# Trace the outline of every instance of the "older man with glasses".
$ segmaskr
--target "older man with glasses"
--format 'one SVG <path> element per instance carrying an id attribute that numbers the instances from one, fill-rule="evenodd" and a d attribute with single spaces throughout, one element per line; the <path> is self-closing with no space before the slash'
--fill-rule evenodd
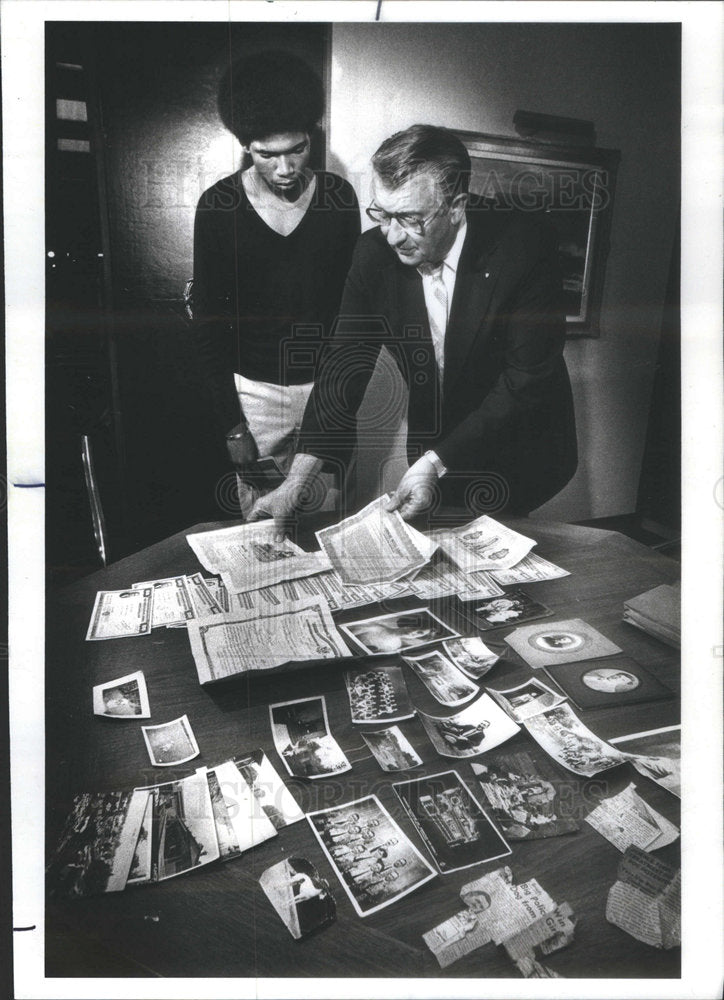
<path id="1" fill-rule="evenodd" d="M 465 507 L 472 515 L 504 509 L 523 514 L 549 500 L 568 482 L 576 468 L 577 454 L 571 390 L 563 356 L 565 330 L 555 233 L 541 214 L 501 208 L 469 192 L 470 156 L 461 141 L 446 129 L 418 124 L 387 139 L 373 156 L 372 202 L 366 212 L 378 227 L 363 234 L 357 243 L 335 330 L 321 359 L 317 381 L 305 412 L 298 449 L 287 482 L 256 504 L 252 518 L 276 517 L 281 532 L 326 462 L 346 469 L 356 442 L 356 415 L 383 343 L 393 355 L 408 387 L 408 468 L 388 504 L 409 521 L 440 503 Z"/>

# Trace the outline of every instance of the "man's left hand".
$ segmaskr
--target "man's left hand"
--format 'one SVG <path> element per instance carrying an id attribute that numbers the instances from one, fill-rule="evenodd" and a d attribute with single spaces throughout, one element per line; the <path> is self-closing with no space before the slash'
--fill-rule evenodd
<path id="1" fill-rule="evenodd" d="M 438 478 L 437 471 L 429 459 L 423 456 L 414 463 L 403 476 L 397 488 L 386 505 L 388 511 L 398 510 L 404 520 L 410 520 L 430 508 L 436 499 L 436 485 Z"/>

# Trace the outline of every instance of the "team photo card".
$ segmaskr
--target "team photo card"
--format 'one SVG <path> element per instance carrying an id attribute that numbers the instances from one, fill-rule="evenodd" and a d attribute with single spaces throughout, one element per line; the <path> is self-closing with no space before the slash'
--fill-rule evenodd
<path id="1" fill-rule="evenodd" d="M 549 665 L 544 670 L 567 695 L 579 709 L 601 708 L 659 700 L 674 697 L 674 692 L 632 659 L 624 656 L 607 659 Z"/>
<path id="2" fill-rule="evenodd" d="M 428 848 L 441 874 L 446 874 L 505 856 L 511 853 L 510 848 L 463 780 L 456 771 L 448 771 L 393 785 L 394 790 Z"/>
<path id="3" fill-rule="evenodd" d="M 358 916 L 365 917 L 390 905 L 435 877 L 436 873 L 375 796 L 371 795 L 333 808 L 308 814 L 307 819 L 355 910 Z"/>
<path id="4" fill-rule="evenodd" d="M 505 637 L 505 642 L 513 648 L 533 669 L 554 664 L 586 660 L 614 655 L 623 652 L 620 648 L 583 620 L 579 619 L 573 619 L 520 628 Z"/>
<path id="5" fill-rule="evenodd" d="M 415 715 L 415 709 L 410 699 L 401 666 L 394 664 L 388 666 L 370 667 L 366 669 L 346 671 L 344 677 L 350 704 L 351 718 L 353 723 L 374 723 L 398 721 L 410 718 Z"/>

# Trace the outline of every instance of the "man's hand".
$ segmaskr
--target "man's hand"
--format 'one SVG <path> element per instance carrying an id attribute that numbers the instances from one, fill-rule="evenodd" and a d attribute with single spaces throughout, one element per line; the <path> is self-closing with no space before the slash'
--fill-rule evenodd
<path id="1" fill-rule="evenodd" d="M 276 530 L 274 538 L 281 541 L 289 528 L 295 512 L 303 503 L 323 463 L 312 455 L 298 454 L 294 459 L 287 478 L 279 487 L 258 499 L 253 506 L 248 518 L 249 523 L 267 518 L 274 518 Z"/>
<path id="2" fill-rule="evenodd" d="M 254 504 L 248 518 L 249 523 L 273 517 L 275 523 L 276 531 L 274 536 L 275 540 L 282 540 L 286 534 L 298 505 L 299 496 L 303 489 L 303 485 L 299 484 L 290 485 L 285 481 L 279 487 L 258 499 Z"/>
<path id="3" fill-rule="evenodd" d="M 389 511 L 398 510 L 404 520 L 410 520 L 432 506 L 436 496 L 437 471 L 429 459 L 423 456 L 414 463 L 403 476 L 397 488 L 385 507 Z"/>

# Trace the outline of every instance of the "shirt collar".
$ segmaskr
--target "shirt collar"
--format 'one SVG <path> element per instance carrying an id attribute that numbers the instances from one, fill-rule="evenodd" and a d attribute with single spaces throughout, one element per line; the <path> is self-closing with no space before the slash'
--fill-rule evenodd
<path id="1" fill-rule="evenodd" d="M 467 222 L 464 216 L 463 220 L 456 234 L 453 244 L 445 257 L 441 263 L 449 267 L 453 274 L 456 274 L 462 250 L 467 229 Z M 419 265 L 418 270 L 423 277 L 429 275 L 432 265 Z"/>

